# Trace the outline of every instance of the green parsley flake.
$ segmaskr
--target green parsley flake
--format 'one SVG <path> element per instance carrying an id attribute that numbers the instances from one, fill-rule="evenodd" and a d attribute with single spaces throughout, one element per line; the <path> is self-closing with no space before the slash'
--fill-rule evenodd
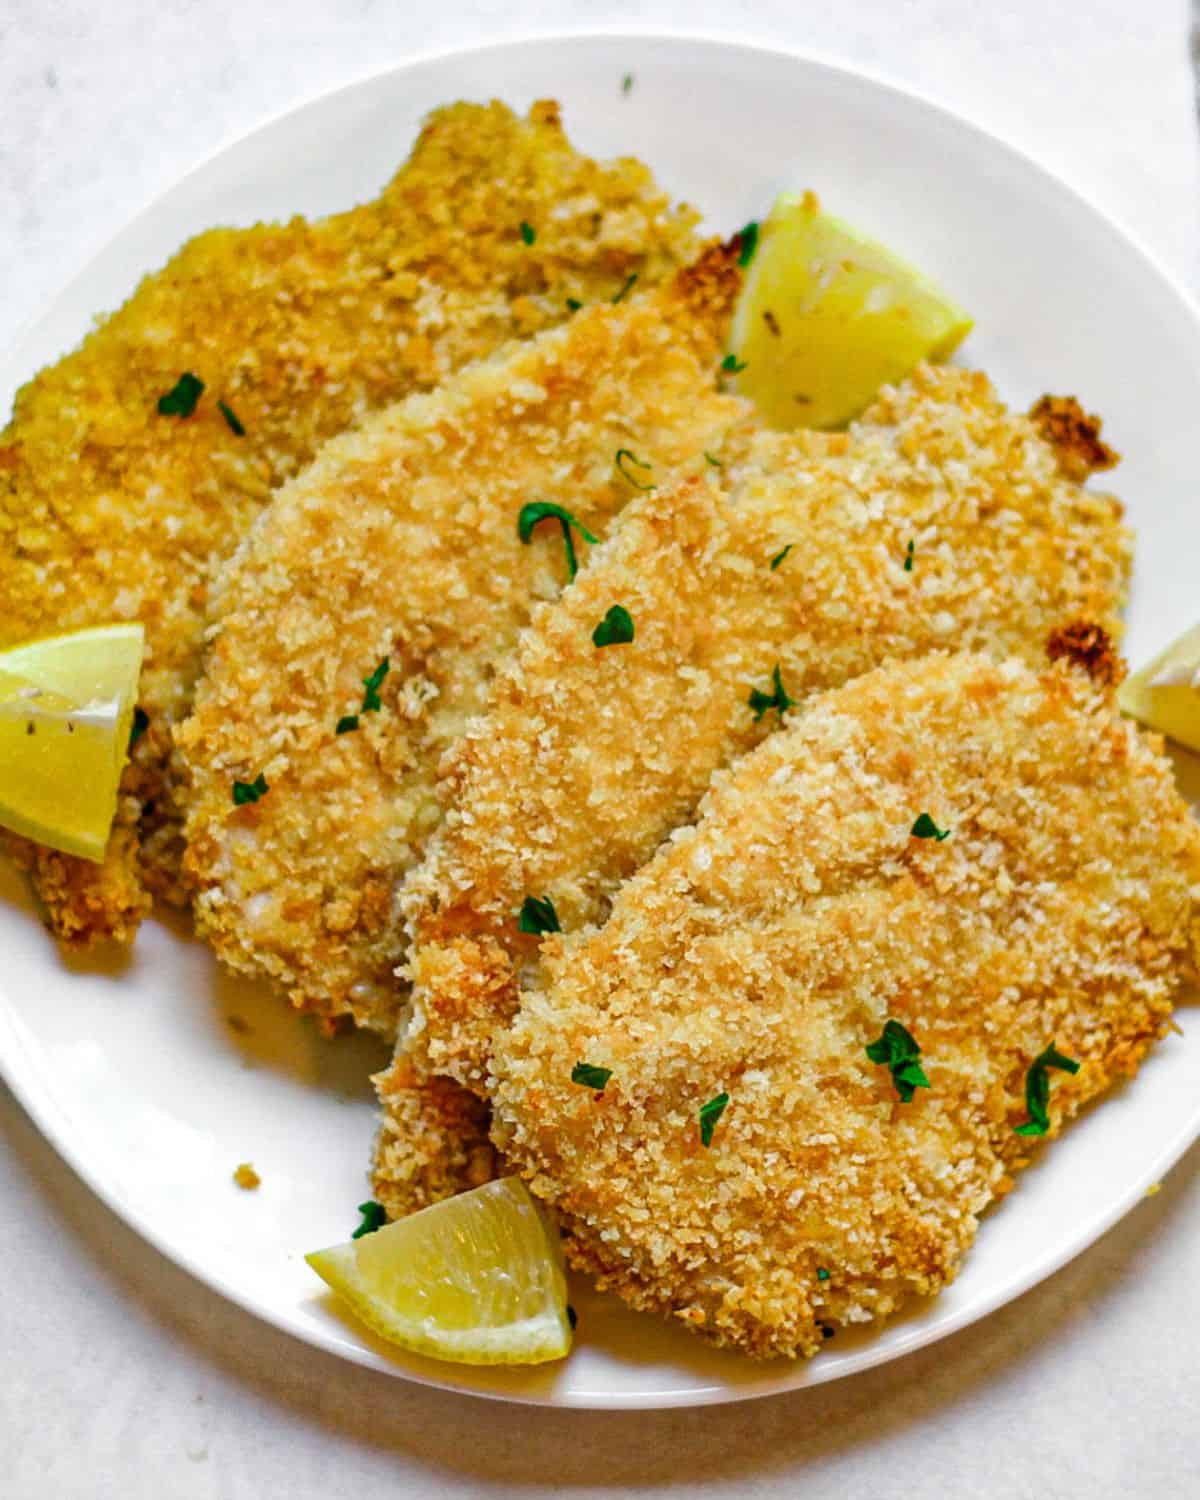
<path id="1" fill-rule="evenodd" d="M 752 689 L 748 701 L 749 705 L 754 711 L 755 722 L 759 720 L 771 709 L 777 710 L 781 717 L 787 710 L 795 705 L 783 686 L 780 667 L 777 663 L 773 672 L 774 691 L 768 694 L 758 689 Z"/>
<path id="2" fill-rule="evenodd" d="M 1073 1075 L 1079 1072 L 1080 1063 L 1060 1053 L 1053 1042 L 1037 1056 L 1027 1071 L 1025 1085 L 1026 1105 L 1030 1120 L 1014 1128 L 1016 1133 L 1025 1136 L 1040 1136 L 1046 1134 L 1050 1126 L 1048 1107 L 1050 1090 L 1049 1069 L 1054 1068 Z"/>
<path id="3" fill-rule="evenodd" d="M 263 797 L 268 791 L 269 787 L 264 775 L 260 772 L 253 782 L 234 781 L 232 789 L 232 798 L 234 805 L 239 806 L 255 803 Z"/>
<path id="4" fill-rule="evenodd" d="M 631 273 L 622 286 L 611 300 L 614 305 L 623 301 L 638 279 L 638 273 Z"/>
<path id="5" fill-rule="evenodd" d="M 572 312 L 580 310 L 583 306 L 583 301 L 573 297 L 568 297 L 565 304 L 568 310 Z"/>
<path id="6" fill-rule="evenodd" d="M 525 245 L 531 245 L 535 242 L 536 236 L 536 230 L 526 221 L 522 220 L 520 224 L 520 235 L 522 240 Z"/>
<path id="7" fill-rule="evenodd" d="M 780 566 L 792 549 L 794 544 L 788 544 L 770 559 L 770 567 L 771 571 L 775 571 Z"/>
<path id="8" fill-rule="evenodd" d="M 950 829 L 941 830 L 931 816 L 926 812 L 922 812 L 915 821 L 910 831 L 912 837 L 920 839 L 934 839 L 939 842 L 943 841 L 950 836 Z"/>
<path id="9" fill-rule="evenodd" d="M 614 462 L 618 470 L 627 481 L 636 488 L 643 491 L 653 491 L 656 487 L 653 483 L 642 483 L 627 467 L 627 463 L 631 463 L 641 470 L 649 471 L 654 467 L 651 463 L 642 461 L 630 450 L 623 448 L 616 451 Z"/>
<path id="10" fill-rule="evenodd" d="M 138 705 L 134 710 L 128 743 L 128 751 L 132 751 L 133 747 L 149 727 L 149 715 Z"/>
<path id="11" fill-rule="evenodd" d="M 337 722 L 335 734 L 339 736 L 357 730 L 360 722 L 358 714 L 352 714 L 341 717 Z"/>
<path id="12" fill-rule="evenodd" d="M 531 540 L 534 527 L 544 520 L 555 519 L 561 524 L 567 558 L 569 578 L 573 580 L 578 572 L 578 564 L 572 536 L 572 527 L 588 542 L 594 545 L 598 540 L 566 509 L 552 502 L 531 502 L 523 506 L 518 516 L 518 534 L 521 541 L 528 544 Z"/>
<path id="13" fill-rule="evenodd" d="M 561 926 L 552 900 L 548 897 L 541 898 L 526 896 L 519 913 L 518 930 L 523 933 L 533 935 L 561 932 Z"/>
<path id="14" fill-rule="evenodd" d="M 828 1269 L 822 1267 L 817 1269 L 816 1275 L 819 1282 L 827 1282 L 830 1278 L 831 1274 Z"/>
<path id="15" fill-rule="evenodd" d="M 716 468 L 724 468 L 724 463 L 722 461 L 706 450 L 704 450 L 704 457 L 707 463 Z"/>
<path id="16" fill-rule="evenodd" d="M 230 406 L 223 400 L 218 400 L 217 405 L 231 431 L 238 437 L 246 436 L 246 429 Z"/>
<path id="17" fill-rule="evenodd" d="M 755 253 L 759 237 L 759 223 L 751 220 L 735 237 L 739 246 L 738 265 L 743 268 L 749 265 Z"/>
<path id="18" fill-rule="evenodd" d="M 910 1102 L 917 1087 L 929 1088 L 930 1084 L 919 1061 L 921 1049 L 907 1029 L 897 1021 L 889 1019 L 885 1024 L 880 1038 L 864 1047 L 871 1062 L 888 1066 L 899 1097 L 904 1104 Z"/>
<path id="19" fill-rule="evenodd" d="M 911 573 L 913 568 L 915 545 L 914 541 L 910 539 L 907 544 L 903 567 L 904 571 Z"/>
<path id="20" fill-rule="evenodd" d="M 580 1061 L 575 1064 L 572 1070 L 571 1077 L 572 1082 L 597 1092 L 603 1092 L 612 1074 L 612 1069 L 593 1065 Z"/>
<path id="21" fill-rule="evenodd" d="M 724 356 L 720 367 L 723 372 L 734 374 L 738 373 L 746 368 L 746 363 L 738 360 L 734 353 L 729 353 Z"/>
<path id="22" fill-rule="evenodd" d="M 358 1205 L 358 1211 L 362 1217 L 360 1225 L 353 1231 L 351 1238 L 357 1239 L 380 1229 L 387 1223 L 386 1211 L 380 1203 L 372 1200 Z"/>
<path id="23" fill-rule="evenodd" d="M 361 712 L 377 711 L 383 708 L 379 690 L 390 669 L 390 659 L 384 656 L 374 671 L 366 678 L 362 679 L 365 691 Z"/>
<path id="24" fill-rule="evenodd" d="M 723 1091 L 701 1107 L 699 1113 L 699 1125 L 701 1142 L 706 1147 L 710 1147 L 716 1125 L 730 1101 L 730 1095 Z"/>
<path id="25" fill-rule="evenodd" d="M 635 629 L 632 617 L 624 607 L 618 604 L 610 607 L 604 618 L 596 627 L 592 635 L 593 644 L 598 648 L 633 642 L 635 635 Z"/>
<path id="26" fill-rule="evenodd" d="M 627 73 L 623 76 L 622 83 L 622 93 L 627 95 L 631 92 L 634 82 L 634 77 L 631 73 Z"/>
<path id="27" fill-rule="evenodd" d="M 173 388 L 158 399 L 157 408 L 159 414 L 187 418 L 193 415 L 199 398 L 205 388 L 205 383 L 189 371 L 181 374 Z"/>

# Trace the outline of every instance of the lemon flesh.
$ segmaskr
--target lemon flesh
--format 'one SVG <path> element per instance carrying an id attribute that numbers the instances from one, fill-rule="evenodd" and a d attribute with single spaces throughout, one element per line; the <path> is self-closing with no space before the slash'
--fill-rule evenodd
<path id="1" fill-rule="evenodd" d="M 121 624 L 85 630 L 23 645 L 0 653 L 0 824 L 41 844 L 95 861 L 102 861 L 116 807 L 119 778 L 126 760 L 145 637 L 140 624 Z"/>
<path id="2" fill-rule="evenodd" d="M 376 1334 L 408 1350 L 443 1360 L 478 1365 L 541 1363 L 566 1356 L 571 1346 L 563 1256 L 557 1235 L 522 1182 L 507 1177 L 444 1201 L 362 1237 L 306 1256 L 308 1264 Z"/>
<path id="3" fill-rule="evenodd" d="M 1127 678 L 1118 689 L 1118 704 L 1125 713 L 1192 750 L 1200 752 L 1200 626 L 1196 626 L 1179 638 L 1149 664 Z"/>
<path id="4" fill-rule="evenodd" d="M 761 230 L 734 316 L 730 350 L 744 369 L 734 375 L 732 387 L 753 401 L 775 428 L 835 428 L 848 422 L 869 404 L 881 386 L 902 380 L 920 361 L 946 359 L 971 329 L 973 320 L 920 272 L 849 225 L 822 212 L 814 194 L 780 196 Z"/>

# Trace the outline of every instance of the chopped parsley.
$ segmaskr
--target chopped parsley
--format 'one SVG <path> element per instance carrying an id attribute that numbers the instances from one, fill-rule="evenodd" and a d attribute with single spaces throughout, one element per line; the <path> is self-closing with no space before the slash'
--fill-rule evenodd
<path id="1" fill-rule="evenodd" d="M 594 1091 L 603 1092 L 612 1074 L 612 1069 L 593 1065 L 580 1061 L 574 1065 L 571 1075 L 571 1081 Z"/>
<path id="2" fill-rule="evenodd" d="M 931 816 L 926 812 L 922 812 L 915 821 L 910 831 L 911 836 L 920 839 L 934 839 L 939 842 L 943 841 L 950 836 L 950 829 L 941 830 Z"/>
<path id="3" fill-rule="evenodd" d="M 748 701 L 749 705 L 754 711 L 755 721 L 761 719 L 769 710 L 774 709 L 782 716 L 786 710 L 795 705 L 783 686 L 780 667 L 777 663 L 773 672 L 774 691 L 769 694 L 757 689 L 752 689 Z"/>
<path id="4" fill-rule="evenodd" d="M 128 750 L 132 751 L 133 747 L 149 727 L 149 715 L 138 705 L 134 710 L 128 743 Z"/>
<path id="5" fill-rule="evenodd" d="M 739 232 L 736 238 L 739 244 L 738 265 L 744 268 L 749 265 L 756 251 L 760 227 L 758 221 L 750 221 Z"/>
<path id="6" fill-rule="evenodd" d="M 910 539 L 907 544 L 903 565 L 904 571 L 911 573 L 913 568 L 915 545 L 914 541 Z"/>
<path id="7" fill-rule="evenodd" d="M 643 491 L 653 491 L 656 487 L 653 483 L 642 483 L 628 468 L 626 464 L 631 463 L 638 468 L 649 472 L 654 467 L 651 463 L 642 461 L 630 450 L 623 448 L 616 451 L 614 462 L 618 470 L 627 481 L 636 488 Z"/>
<path id="8" fill-rule="evenodd" d="M 351 1238 L 358 1239 L 383 1227 L 387 1221 L 386 1211 L 380 1203 L 373 1200 L 358 1205 L 358 1211 L 362 1217 L 359 1225 L 353 1232 Z"/>
<path id="9" fill-rule="evenodd" d="M 623 301 L 638 279 L 638 273 L 631 273 L 618 291 L 611 300 L 614 305 Z"/>
<path id="10" fill-rule="evenodd" d="M 724 356 L 720 367 L 723 372 L 734 374 L 738 373 L 746 368 L 746 363 L 737 359 L 736 354 L 729 353 Z"/>
<path id="11" fill-rule="evenodd" d="M 246 429 L 231 407 L 223 400 L 218 400 L 217 405 L 231 431 L 238 437 L 246 436 Z"/>
<path id="12" fill-rule="evenodd" d="M 827 1282 L 830 1278 L 830 1273 L 828 1269 L 822 1267 L 817 1269 L 816 1274 L 819 1282 Z"/>
<path id="13" fill-rule="evenodd" d="M 610 607 L 602 621 L 595 628 L 592 635 L 593 644 L 598 648 L 633 642 L 635 635 L 634 621 L 624 606 L 618 604 Z"/>
<path id="14" fill-rule="evenodd" d="M 595 544 L 597 540 L 567 509 L 552 502 L 529 502 L 521 508 L 518 518 L 518 534 L 521 541 L 528 544 L 531 540 L 534 527 L 544 520 L 555 519 L 560 523 L 562 529 L 570 579 L 574 579 L 579 569 L 572 534 L 572 528 L 576 529 L 587 542 Z"/>
<path id="15" fill-rule="evenodd" d="M 919 1061 L 921 1049 L 909 1031 L 900 1022 L 890 1019 L 885 1024 L 880 1038 L 864 1047 L 871 1062 L 887 1066 L 891 1071 L 893 1083 L 902 1102 L 910 1102 L 917 1087 L 931 1087 Z"/>
<path id="16" fill-rule="evenodd" d="M 770 568 L 773 572 L 780 566 L 792 549 L 794 544 L 788 544 L 770 559 Z"/>
<path id="17" fill-rule="evenodd" d="M 526 896 L 519 913 L 518 930 L 523 933 L 533 935 L 561 932 L 561 926 L 552 900 L 548 897 L 541 898 Z"/>
<path id="18" fill-rule="evenodd" d="M 1053 1042 L 1037 1056 L 1027 1071 L 1025 1083 L 1026 1104 L 1029 1120 L 1015 1127 L 1015 1133 L 1025 1136 L 1040 1136 L 1046 1134 L 1049 1128 L 1048 1108 L 1050 1088 L 1048 1069 L 1054 1068 L 1074 1075 L 1080 1070 L 1080 1063 L 1060 1053 Z"/>
<path id="19" fill-rule="evenodd" d="M 704 450 L 704 457 L 707 463 L 714 467 L 723 468 L 725 463 L 706 450 Z"/>
<path id="20" fill-rule="evenodd" d="M 358 714 L 350 714 L 342 717 L 338 720 L 336 725 L 335 734 L 339 736 L 358 729 L 360 721 Z"/>
<path id="21" fill-rule="evenodd" d="M 526 221 L 522 220 L 520 224 L 520 235 L 524 244 L 528 246 L 533 244 L 536 239 L 536 230 Z"/>
<path id="22" fill-rule="evenodd" d="M 189 371 L 181 374 L 173 388 L 158 399 L 157 408 L 159 414 L 187 418 L 193 415 L 199 398 L 205 388 L 205 383 Z"/>
<path id="23" fill-rule="evenodd" d="M 263 797 L 268 791 L 269 787 L 264 775 L 261 771 L 253 782 L 234 780 L 232 790 L 232 798 L 234 805 L 239 806 L 255 803 Z"/>
<path id="24" fill-rule="evenodd" d="M 583 302 L 575 297 L 568 297 L 565 304 L 568 310 L 572 312 L 580 310 L 583 306 Z"/>
<path id="25" fill-rule="evenodd" d="M 622 83 L 622 93 L 627 95 L 631 92 L 634 82 L 634 77 L 631 73 L 627 73 L 623 76 Z"/>
<path id="26" fill-rule="evenodd" d="M 382 706 L 379 690 L 390 669 L 390 660 L 386 655 L 371 674 L 362 680 L 365 690 L 361 712 L 379 711 Z"/>
<path id="27" fill-rule="evenodd" d="M 701 1142 L 706 1147 L 710 1146 L 716 1126 L 731 1099 L 727 1092 L 722 1092 L 706 1103 L 699 1109 L 699 1126 Z"/>

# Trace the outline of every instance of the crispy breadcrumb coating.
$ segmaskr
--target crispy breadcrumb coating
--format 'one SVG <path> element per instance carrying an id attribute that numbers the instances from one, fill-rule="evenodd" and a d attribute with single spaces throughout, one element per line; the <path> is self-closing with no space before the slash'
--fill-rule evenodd
<path id="1" fill-rule="evenodd" d="M 374 1153 L 387 1187 L 386 1198 L 380 1199 L 390 1219 L 397 1219 L 463 1191 L 477 1187 L 497 1176 L 497 1157 L 489 1138 L 490 1109 L 484 1101 L 451 1079 L 426 1073 L 417 1058 L 398 1057 L 388 1071 L 375 1078 L 384 1112 Z"/>
<path id="2" fill-rule="evenodd" d="M 1046 439 L 1056 448 L 1062 468 L 1068 476 L 1082 483 L 1091 473 L 1113 468 L 1119 461 L 1119 455 L 1101 440 L 1101 422 L 1097 415 L 1086 413 L 1076 398 L 1044 395 L 1031 408 L 1030 417 Z"/>
<path id="3" fill-rule="evenodd" d="M 1115 686 L 1124 676 L 1124 665 L 1106 631 L 1090 621 L 1076 619 L 1051 633 L 1046 648 L 1049 661 L 1066 660 L 1078 666 L 1099 683 Z"/>
<path id="4" fill-rule="evenodd" d="M 1034 1144 L 1013 1129 L 1026 1120 L 1025 1071 L 1051 1042 L 1081 1069 L 1051 1075 L 1050 1133 L 1136 1066 L 1167 1025 L 1197 937 L 1200 837 L 1156 737 L 1142 736 L 1080 672 L 938 654 L 885 667 L 811 701 L 793 724 L 716 778 L 695 826 L 680 831 L 618 894 L 604 928 L 546 939 L 512 1027 L 498 1039 L 493 1060 L 494 1138 L 535 1190 L 563 1215 L 569 1260 L 637 1307 L 671 1314 L 711 1339 L 757 1355 L 813 1355 L 832 1329 L 876 1319 L 952 1281 L 986 1207 L 1009 1189 Z M 892 1019 L 916 1038 L 928 1084 L 903 1103 L 888 1071 L 865 1054 Z M 730 1096 L 707 1148 L 699 1140 L 698 1110 L 721 1092 Z M 602 1094 L 570 1080 L 578 1060 L 613 1070 Z M 910 833 L 922 811 L 950 834 L 943 842 Z"/>
<path id="5" fill-rule="evenodd" d="M 179 900 L 180 810 L 171 732 L 190 707 L 213 576 L 277 486 L 297 472 L 326 439 L 410 391 L 432 388 L 461 365 L 567 318 L 569 301 L 607 301 L 636 273 L 639 287 L 656 283 L 695 254 L 694 213 L 671 207 L 645 167 L 630 158 L 600 166 L 570 148 L 553 103 L 541 102 L 522 121 L 502 104 L 450 106 L 431 115 L 408 161 L 378 199 L 327 219 L 212 231 L 191 241 L 74 351 L 24 386 L 0 442 L 0 645 L 109 620 L 141 619 L 148 634 L 140 700 L 151 722 L 138 744 L 106 863 L 100 866 L 22 844 L 56 933 L 67 940 L 130 939 L 149 902 L 146 887 Z M 160 415 L 156 403 L 186 370 L 206 384 L 192 417 Z M 519 230 L 523 220 L 536 230 L 530 245 Z"/>
<path id="6" fill-rule="evenodd" d="M 518 971 L 537 962 L 537 939 L 520 935 L 515 918 L 525 896 L 551 897 L 565 932 L 599 920 L 616 885 L 647 859 L 672 828 L 691 817 L 714 769 L 752 746 L 779 722 L 774 708 L 755 717 L 750 691 L 773 695 L 773 668 L 792 700 L 841 684 L 890 658 L 914 658 L 936 648 L 980 649 L 1041 664 L 1050 632 L 1073 619 L 1091 618 L 1116 639 L 1131 545 L 1115 503 L 1072 482 L 1031 420 L 1001 407 L 984 375 L 928 366 L 880 400 L 846 435 L 761 434 L 747 457 L 634 502 L 558 605 L 540 607 L 511 662 L 498 675 L 486 717 L 474 722 L 444 763 L 447 816 L 401 897 L 414 939 L 409 968 L 416 989 L 411 1041 L 432 1066 L 486 1095 L 492 1037 L 514 1013 Z M 596 651 L 590 628 L 613 601 L 625 604 L 637 624 L 632 645 Z"/>
<path id="7" fill-rule="evenodd" d="M 555 596 L 568 574 L 559 524 L 542 524 L 527 545 L 518 537 L 518 515 L 527 501 L 558 501 L 596 536 L 644 484 L 661 483 L 676 465 L 705 468 L 704 451 L 731 445 L 730 428 L 751 425 L 747 404 L 716 390 L 716 369 L 737 284 L 736 247 L 716 247 L 664 289 L 578 312 L 570 323 L 459 373 L 433 394 L 412 397 L 327 445 L 309 469 L 282 490 L 215 588 L 215 642 L 196 695 L 195 712 L 177 735 L 190 773 L 185 870 L 192 885 L 198 929 L 230 966 L 279 981 L 295 1003 L 331 1023 L 344 1016 L 391 1033 L 402 996 L 393 974 L 406 949 L 394 892 L 439 820 L 437 762 L 483 705 L 497 663 L 511 650 L 535 600 Z M 253 805 L 234 806 L 231 786 L 263 773 L 271 790 Z M 363 710 L 364 681 L 386 659 L 377 709 Z"/>

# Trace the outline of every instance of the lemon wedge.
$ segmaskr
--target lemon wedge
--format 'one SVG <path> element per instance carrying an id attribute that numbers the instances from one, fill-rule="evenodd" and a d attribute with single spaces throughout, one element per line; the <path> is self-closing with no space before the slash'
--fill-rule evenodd
<path id="1" fill-rule="evenodd" d="M 0 653 L 0 824 L 42 844 L 95 861 L 102 860 L 116 808 L 118 783 L 127 756 L 145 635 L 139 624 L 115 624 L 37 641 Z"/>
<path id="2" fill-rule="evenodd" d="M 768 421 L 778 428 L 836 428 L 861 413 L 882 385 L 903 379 L 920 361 L 947 358 L 971 329 L 973 320 L 920 272 L 849 225 L 822 212 L 815 195 L 781 195 L 761 229 L 735 313 L 731 341 L 733 388 L 756 403 Z"/>
<path id="3" fill-rule="evenodd" d="M 1146 666 L 1129 676 L 1118 689 L 1118 704 L 1125 713 L 1192 750 L 1200 752 L 1200 626 L 1196 626 L 1184 634 Z"/>
<path id="4" fill-rule="evenodd" d="M 446 1200 L 360 1238 L 306 1256 L 308 1264 L 376 1334 L 411 1351 L 447 1361 L 479 1365 L 540 1363 L 564 1357 L 571 1347 L 564 1266 L 558 1236 L 522 1182 L 507 1177 Z"/>

